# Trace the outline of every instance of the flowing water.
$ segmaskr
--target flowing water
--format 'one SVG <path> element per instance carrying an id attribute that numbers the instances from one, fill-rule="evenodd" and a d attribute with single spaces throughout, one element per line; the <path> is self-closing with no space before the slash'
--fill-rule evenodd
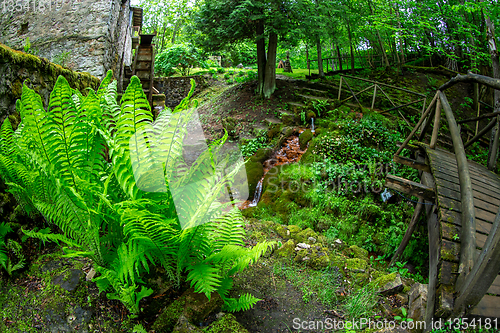
<path id="1" fill-rule="evenodd" d="M 311 118 L 311 132 L 314 133 L 315 133 L 314 118 Z"/>
<path id="2" fill-rule="evenodd" d="M 253 200 L 248 200 L 242 203 L 239 207 L 243 209 L 257 206 L 262 194 L 263 185 L 263 181 L 267 173 L 271 169 L 276 166 L 287 164 L 299 161 L 299 160 L 306 150 L 300 150 L 299 138 L 296 134 L 286 139 L 283 143 L 281 148 L 276 152 L 267 160 L 263 163 L 264 171 L 264 175 L 257 184 L 253 198 Z M 304 132 L 301 129 L 299 133 Z"/>

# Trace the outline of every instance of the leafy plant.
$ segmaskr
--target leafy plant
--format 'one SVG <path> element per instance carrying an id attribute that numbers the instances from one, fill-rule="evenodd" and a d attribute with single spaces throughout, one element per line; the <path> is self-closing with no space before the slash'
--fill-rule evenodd
<path id="1" fill-rule="evenodd" d="M 189 73 L 191 68 L 202 64 L 202 59 L 197 49 L 183 44 L 177 44 L 179 45 L 174 45 L 155 56 L 155 68 L 159 74 L 169 76 L 174 75 L 174 67 L 181 71 L 182 76 L 189 75 Z"/>
<path id="2" fill-rule="evenodd" d="M 67 257 L 86 257 L 92 259 L 95 269 L 100 275 L 94 279 L 100 291 L 108 291 L 107 298 L 120 300 L 133 314 L 140 311 L 139 301 L 153 293 L 139 277 L 152 265 L 161 265 L 170 279 L 179 285 L 186 275 L 194 289 L 209 296 L 213 292 L 218 292 L 225 302 L 227 311 L 236 311 L 249 308 L 258 300 L 247 293 L 237 299 L 229 298 L 228 293 L 232 285 L 231 276 L 257 260 L 273 243 L 262 243 L 250 249 L 241 246 L 244 235 L 241 215 L 236 208 L 223 215 L 221 209 L 232 203 L 220 204 L 216 200 L 231 182 L 239 167 L 223 175 L 225 159 L 219 158 L 219 152 L 228 134 L 211 144 L 189 168 L 183 160 L 182 145 L 194 108 L 188 109 L 190 97 L 194 90 L 194 80 L 189 94 L 174 111 L 164 110 L 154 124 L 149 104 L 137 77 L 133 77 L 119 104 L 116 101 L 116 84 L 110 70 L 97 91 L 89 90 L 87 97 L 71 88 L 65 78 L 60 75 L 50 96 L 48 111 L 44 111 L 40 96 L 24 84 L 21 99 L 15 104 L 23 120 L 14 132 L 8 118 L 3 123 L 0 132 L 0 174 L 27 213 L 42 215 L 61 229 L 64 234 L 54 234 L 23 230 L 29 236 L 64 244 Z M 160 176 L 156 171 L 160 164 Z"/>
<path id="3" fill-rule="evenodd" d="M 6 235 L 12 231 L 11 227 L 7 223 L 3 222 L 0 225 L 0 266 L 4 268 L 10 276 L 16 270 L 23 268 L 25 264 L 25 259 L 22 250 L 21 245 L 17 242 L 11 239 L 6 240 Z M 8 251 L 12 252 L 17 258 L 18 262 L 14 265 L 8 254 Z"/>
<path id="4" fill-rule="evenodd" d="M 62 66 L 67 66 L 69 58 L 71 54 L 71 51 L 67 51 L 69 52 L 63 52 L 60 54 L 54 57 L 53 62 Z"/>
<path id="5" fill-rule="evenodd" d="M 325 114 L 326 110 L 329 105 L 329 102 L 326 100 L 313 100 L 312 102 L 312 106 L 313 108 L 316 112 L 318 117 L 321 117 L 321 113 Z"/>
<path id="6" fill-rule="evenodd" d="M 400 321 L 404 321 L 411 322 L 414 320 L 410 318 L 407 318 L 407 310 L 403 307 L 401 308 L 402 314 L 401 316 L 395 316 L 394 319 Z"/>

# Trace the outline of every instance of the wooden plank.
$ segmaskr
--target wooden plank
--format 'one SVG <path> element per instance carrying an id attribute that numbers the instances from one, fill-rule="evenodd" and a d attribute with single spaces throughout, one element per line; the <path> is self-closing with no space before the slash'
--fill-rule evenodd
<path id="1" fill-rule="evenodd" d="M 491 192 L 487 194 L 477 191 L 474 187 L 474 183 L 473 186 L 473 194 L 475 201 L 476 199 L 488 202 L 495 205 L 500 206 L 500 199 L 494 196 L 497 194 L 494 192 L 488 191 Z M 460 191 L 459 184 L 454 183 L 442 180 L 441 179 L 439 183 L 436 187 L 438 193 L 444 189 L 454 191 L 458 193 Z"/>
<path id="2" fill-rule="evenodd" d="M 440 196 L 438 196 L 439 203 L 443 208 L 447 208 L 447 209 L 462 213 L 461 203 L 458 201 L 444 197 Z M 495 214 L 473 206 L 473 209 L 476 216 L 486 221 L 494 221 L 495 217 Z M 463 215 L 462 217 L 462 224 L 463 222 Z"/>
<path id="3" fill-rule="evenodd" d="M 491 285 L 487 292 L 489 294 L 493 294 L 500 295 L 500 275 L 498 275 L 495 279 L 493 283 Z"/>
<path id="4" fill-rule="evenodd" d="M 441 207 L 439 211 L 440 215 L 441 221 L 459 226 L 461 226 L 461 213 L 442 208 Z M 492 224 L 491 222 L 487 221 L 477 218 L 476 225 L 476 231 L 486 235 L 490 232 Z"/>
<path id="5" fill-rule="evenodd" d="M 495 214 L 498 210 L 499 205 L 482 200 L 474 198 L 474 207 L 479 208 L 492 213 Z M 439 192 L 438 190 L 439 196 L 440 196 L 452 199 L 458 201 L 460 200 L 460 193 L 456 191 L 442 187 L 439 187 Z M 494 199 L 497 204 L 498 200 Z"/>
<path id="6" fill-rule="evenodd" d="M 427 325 L 431 324 L 434 317 L 435 310 L 436 290 L 438 283 L 438 275 L 439 273 L 438 266 L 440 259 L 440 253 L 442 252 L 439 228 L 439 221 L 435 205 L 431 209 L 429 212 L 428 225 L 429 249 L 429 278 L 427 298 L 427 303 L 425 315 L 425 320 Z"/>
<path id="7" fill-rule="evenodd" d="M 447 261 L 441 261 L 440 264 L 440 281 L 438 281 L 442 284 L 449 285 L 454 285 L 456 281 L 456 279 L 458 275 L 458 263 L 454 263 Z"/>
<path id="8" fill-rule="evenodd" d="M 453 183 L 459 186 L 458 181 L 456 177 L 449 175 L 437 172 L 434 173 L 434 174 L 436 181 L 437 184 L 440 185 L 445 186 L 446 182 Z M 493 188 L 489 188 L 473 183 L 472 186 L 473 191 L 476 190 L 474 191 L 480 192 L 493 197 L 500 197 L 500 190 Z"/>
<path id="9" fill-rule="evenodd" d="M 403 178 L 388 174 L 386 177 L 385 187 L 386 187 L 402 192 L 406 194 L 415 196 L 424 200 L 433 201 L 435 198 L 435 194 L 434 189 L 425 185 L 408 180 Z"/>
<path id="10" fill-rule="evenodd" d="M 448 241 L 444 239 L 443 239 L 441 243 L 441 258 L 444 260 L 458 263 L 460 260 L 460 244 L 452 241 Z"/>
<path id="11" fill-rule="evenodd" d="M 500 297 L 497 296 L 485 295 L 477 305 L 473 309 L 470 313 L 472 315 L 494 318 L 500 318 Z"/>
<path id="12" fill-rule="evenodd" d="M 475 168 L 470 168 L 471 179 L 476 182 L 483 183 L 486 185 L 492 185 L 496 188 L 500 188 L 500 182 L 498 177 L 489 173 L 479 170 Z M 435 170 L 442 173 L 446 173 L 452 175 L 457 175 L 457 169 L 456 165 L 452 165 L 445 161 L 442 161 L 440 164 L 434 163 L 432 165 Z"/>
<path id="13" fill-rule="evenodd" d="M 460 237 L 459 239 L 461 228 L 461 227 L 454 224 L 448 223 L 442 221 L 441 224 L 442 235 L 443 239 L 444 239 L 458 243 L 460 243 Z M 487 238 L 487 235 L 476 231 L 476 247 L 480 249 L 482 249 L 483 248 Z"/>
<path id="14" fill-rule="evenodd" d="M 412 159 L 411 159 L 397 155 L 394 155 L 393 160 L 395 162 L 411 167 L 415 169 L 427 172 L 430 172 L 430 168 L 427 164 L 418 162 Z"/>

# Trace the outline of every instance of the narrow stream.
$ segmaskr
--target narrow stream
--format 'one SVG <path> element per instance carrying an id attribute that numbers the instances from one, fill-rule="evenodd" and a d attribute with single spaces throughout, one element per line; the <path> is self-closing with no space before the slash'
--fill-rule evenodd
<path id="1" fill-rule="evenodd" d="M 271 169 L 276 166 L 287 164 L 299 161 L 301 157 L 307 150 L 300 150 L 299 137 L 295 135 L 288 138 L 283 142 L 282 147 L 263 163 L 264 171 L 263 176 L 257 184 L 256 187 L 253 199 L 252 201 L 248 200 L 242 203 L 239 207 L 240 209 L 244 209 L 257 206 L 262 194 L 263 185 L 263 181 L 267 173 Z M 298 133 L 302 133 L 305 130 L 301 129 Z"/>

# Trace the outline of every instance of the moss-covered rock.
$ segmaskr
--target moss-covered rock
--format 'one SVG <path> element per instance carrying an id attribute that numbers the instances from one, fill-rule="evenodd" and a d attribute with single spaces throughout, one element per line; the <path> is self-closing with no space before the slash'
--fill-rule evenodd
<path id="1" fill-rule="evenodd" d="M 357 258 L 365 260 L 368 260 L 368 256 L 369 252 L 366 250 L 357 246 L 358 245 L 353 245 L 348 248 L 344 250 L 345 255 L 346 255 L 353 258 Z"/>
<path id="2" fill-rule="evenodd" d="M 210 300 L 203 294 L 195 293 L 191 287 L 183 295 L 168 306 L 158 317 L 152 327 L 157 333 L 166 332 L 171 332 L 182 314 L 191 322 L 194 323 L 200 322 L 208 315 L 222 305 L 222 300 L 217 293 L 212 293 Z"/>
<path id="3" fill-rule="evenodd" d="M 203 331 L 191 323 L 189 321 L 184 315 L 181 315 L 175 327 L 172 332 L 173 333 L 192 333 L 190 332 L 198 333 L 202 333 Z"/>
<path id="4" fill-rule="evenodd" d="M 275 251 L 276 255 L 276 256 L 280 257 L 289 258 L 293 258 L 295 254 L 295 251 L 296 243 L 291 239 L 285 243 L 278 249 Z"/>
<path id="5" fill-rule="evenodd" d="M 329 252 L 327 248 L 319 246 L 312 246 L 309 248 L 298 251 L 295 257 L 295 261 L 300 262 L 304 262 L 310 267 L 314 269 L 322 269 L 328 267 L 330 264 Z"/>
<path id="6" fill-rule="evenodd" d="M 263 177 L 264 171 L 263 167 L 261 163 L 251 161 L 245 164 L 245 165 L 250 196 L 252 199 L 255 192 L 256 187 L 261 178 Z"/>
<path id="7" fill-rule="evenodd" d="M 298 242 L 304 242 L 310 244 L 316 243 L 309 240 L 310 237 L 314 238 L 317 242 L 318 237 L 317 233 L 313 230 L 311 228 L 307 228 L 303 230 L 292 236 L 293 239 Z"/>
<path id="8" fill-rule="evenodd" d="M 352 272 L 365 272 L 368 266 L 368 262 L 365 260 L 357 258 L 350 258 L 352 259 L 347 259 L 345 262 L 345 269 Z"/>
<path id="9" fill-rule="evenodd" d="M 269 158 L 272 152 L 273 151 L 269 148 L 259 148 L 254 155 L 250 158 L 252 162 L 262 163 L 267 159 Z"/>
<path id="10" fill-rule="evenodd" d="M 313 135 L 311 130 L 309 129 L 307 129 L 299 135 L 299 141 L 300 149 L 305 150 L 307 146 L 307 143 L 312 139 Z"/>
<path id="11" fill-rule="evenodd" d="M 224 316 L 215 322 L 204 331 L 210 333 L 248 333 L 248 331 L 237 321 L 235 316 L 227 312 Z"/>

